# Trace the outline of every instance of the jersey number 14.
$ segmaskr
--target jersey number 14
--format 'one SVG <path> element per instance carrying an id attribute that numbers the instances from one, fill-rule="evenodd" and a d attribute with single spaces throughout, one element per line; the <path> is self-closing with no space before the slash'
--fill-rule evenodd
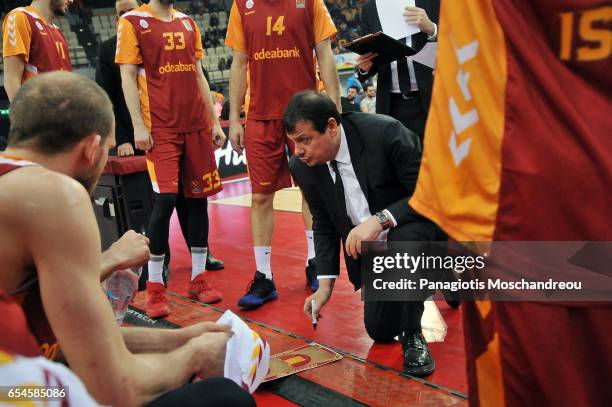
<path id="1" fill-rule="evenodd" d="M 272 16 L 268 16 L 267 19 L 267 24 L 266 35 L 268 36 L 272 35 L 273 30 L 278 36 L 282 35 L 284 30 L 285 30 L 284 21 L 284 16 L 279 16 L 276 20 L 274 24 L 272 26 Z"/>

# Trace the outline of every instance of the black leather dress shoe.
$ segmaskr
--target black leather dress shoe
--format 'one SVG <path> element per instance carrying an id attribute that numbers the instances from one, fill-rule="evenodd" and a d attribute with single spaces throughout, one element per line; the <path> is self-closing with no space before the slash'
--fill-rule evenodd
<path id="1" fill-rule="evenodd" d="M 206 262 L 205 269 L 209 271 L 215 271 L 224 269 L 224 262 L 214 257 L 209 253 L 208 254 Z"/>
<path id="2" fill-rule="evenodd" d="M 435 369 L 435 362 L 432 357 L 426 341 L 421 333 L 410 333 L 404 334 L 401 338 L 404 358 L 404 372 L 413 376 L 426 376 L 432 373 Z"/>

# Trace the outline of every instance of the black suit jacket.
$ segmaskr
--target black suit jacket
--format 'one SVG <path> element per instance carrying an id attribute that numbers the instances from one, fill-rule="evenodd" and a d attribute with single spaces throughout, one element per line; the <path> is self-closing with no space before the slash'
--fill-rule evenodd
<path id="1" fill-rule="evenodd" d="M 390 113 L 391 95 L 391 64 L 385 64 L 377 67 L 375 66 L 368 72 L 365 75 L 359 74 L 359 79 L 363 82 L 378 73 L 376 109 L 377 113 L 388 115 Z M 424 65 L 415 62 L 414 67 L 416 79 L 424 109 L 428 112 L 430 103 L 433 83 L 432 69 Z M 375 0 L 369 0 L 362 6 L 361 17 L 361 36 L 377 32 L 383 30 L 379 18 Z M 429 17 L 434 23 L 438 24 L 439 4 L 439 0 L 415 0 L 415 6 L 424 9 Z M 419 52 L 427 43 L 427 34 L 420 32 L 412 36 L 412 47 Z"/>
<path id="2" fill-rule="evenodd" d="M 116 122 L 116 142 L 117 146 L 126 143 L 131 143 L 134 147 L 134 135 L 132 122 L 124 97 L 121 84 L 121 78 L 119 66 L 114 62 L 116 50 L 117 37 L 113 36 L 100 44 L 98 56 L 98 65 L 96 71 L 96 81 L 107 93 L 113 104 Z"/>
<path id="3" fill-rule="evenodd" d="M 420 139 L 416 134 L 391 117 L 358 112 L 342 113 L 342 125 L 345 132 L 352 164 L 372 214 L 385 209 L 389 210 L 399 225 L 423 218 L 408 206 L 408 200 L 415 189 L 421 158 Z M 313 216 L 313 227 L 315 244 L 317 271 L 317 275 L 339 275 L 340 241 L 345 242 L 348 234 L 353 226 L 349 223 L 346 208 L 337 197 L 334 184 L 327 164 L 309 167 L 295 156 L 290 161 L 291 173 L 302 190 Z M 350 280 L 357 290 L 361 285 L 360 263 L 345 253 L 345 258 Z"/>

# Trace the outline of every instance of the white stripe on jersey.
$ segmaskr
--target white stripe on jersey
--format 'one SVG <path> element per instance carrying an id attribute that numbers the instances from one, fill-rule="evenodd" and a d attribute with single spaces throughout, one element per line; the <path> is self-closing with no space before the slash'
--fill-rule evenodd
<path id="1" fill-rule="evenodd" d="M 15 166 L 38 166 L 39 164 L 25 160 L 17 160 L 3 156 L 4 155 L 0 154 L 0 164 L 7 164 Z"/>
<path id="2" fill-rule="evenodd" d="M 38 74 L 38 69 L 35 65 L 28 63 L 27 65 L 26 63 L 25 69 L 30 72 L 36 75 Z"/>
<path id="3" fill-rule="evenodd" d="M 155 18 L 153 15 L 147 12 L 143 11 L 138 11 L 134 10 L 132 11 L 131 11 L 122 15 L 122 17 L 135 16 L 140 17 Z"/>

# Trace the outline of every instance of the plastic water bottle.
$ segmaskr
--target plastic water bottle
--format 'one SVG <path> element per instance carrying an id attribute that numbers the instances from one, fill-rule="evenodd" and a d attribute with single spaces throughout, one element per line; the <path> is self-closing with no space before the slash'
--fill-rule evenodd
<path id="1" fill-rule="evenodd" d="M 115 271 L 104 283 L 107 296 L 111 304 L 118 325 L 121 326 L 127 310 L 129 303 L 137 290 L 139 278 L 142 272 L 142 267 L 134 267 L 134 268 Z"/>

